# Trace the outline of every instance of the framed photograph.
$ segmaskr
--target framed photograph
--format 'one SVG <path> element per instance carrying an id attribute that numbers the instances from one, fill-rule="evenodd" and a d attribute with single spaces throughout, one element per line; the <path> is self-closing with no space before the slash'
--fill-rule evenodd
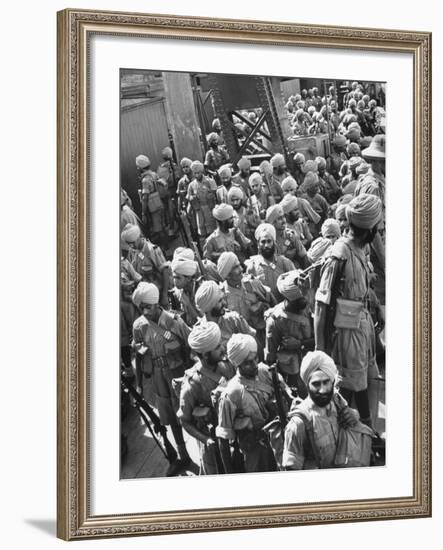
<path id="1" fill-rule="evenodd" d="M 58 536 L 65 540 L 423 517 L 431 516 L 431 35 L 427 32 L 321 26 L 68 9 L 58 14 Z"/>

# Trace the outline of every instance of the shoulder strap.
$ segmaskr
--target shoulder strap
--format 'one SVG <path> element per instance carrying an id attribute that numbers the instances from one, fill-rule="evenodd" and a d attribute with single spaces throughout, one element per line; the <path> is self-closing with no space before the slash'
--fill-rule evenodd
<path id="1" fill-rule="evenodd" d="M 297 417 L 303 420 L 308 439 L 317 467 L 320 468 L 320 457 L 315 443 L 313 426 L 311 417 L 307 415 L 307 413 L 302 409 L 297 407 L 294 411 L 291 412 L 291 417 Z"/>

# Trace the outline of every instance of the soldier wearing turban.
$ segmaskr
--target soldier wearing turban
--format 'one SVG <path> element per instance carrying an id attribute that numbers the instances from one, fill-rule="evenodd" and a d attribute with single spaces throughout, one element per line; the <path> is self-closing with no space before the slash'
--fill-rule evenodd
<path id="1" fill-rule="evenodd" d="M 342 165 L 347 159 L 346 153 L 345 153 L 347 142 L 346 137 L 340 134 L 337 134 L 334 140 L 333 145 L 333 150 L 330 155 L 327 159 L 327 170 L 335 179 L 338 183 L 340 180 L 340 169 Z"/>
<path id="2" fill-rule="evenodd" d="M 327 163 L 324 157 L 318 156 L 315 160 L 317 164 L 320 188 L 320 192 L 330 205 L 331 204 L 335 203 L 341 195 L 341 191 L 335 179 L 332 174 L 327 171 Z"/>
<path id="3" fill-rule="evenodd" d="M 193 326 L 201 315 L 198 311 L 195 304 L 195 294 L 196 278 L 199 273 L 199 268 L 197 262 L 192 259 L 184 257 L 183 255 L 178 255 L 173 260 L 171 264 L 171 269 L 173 281 L 173 287 L 170 292 L 171 308 L 182 312 L 182 318 L 189 327 Z M 194 255 L 193 251 L 189 249 L 183 249 L 188 250 Z"/>
<path id="4" fill-rule="evenodd" d="M 263 437 L 262 428 L 275 417 L 275 410 L 271 406 L 274 395 L 274 389 L 269 368 L 257 360 L 257 342 L 251 337 L 244 334 L 234 334 L 228 342 L 227 349 L 228 359 L 237 368 L 237 373 L 228 383 L 226 387 L 222 392 L 219 400 L 218 423 L 216 434 L 219 439 L 222 458 L 226 472 L 234 472 L 229 445 L 229 441 L 237 440 L 243 457 L 246 472 L 271 471 L 278 469 L 267 439 Z M 287 396 L 287 387 L 280 378 L 280 385 Z"/>
<path id="5" fill-rule="evenodd" d="M 235 374 L 235 369 L 226 359 L 226 350 L 221 338 L 221 333 L 217 324 L 213 322 L 206 322 L 195 326 L 189 335 L 188 340 L 189 346 L 198 359 L 194 366 L 185 373 L 180 392 L 180 403 L 177 415 L 183 427 L 198 443 L 200 459 L 199 475 L 207 475 L 223 473 L 217 458 L 218 451 L 215 430 L 218 420 L 217 411 L 214 407 L 212 397 L 213 392 L 220 391 Z"/>
<path id="6" fill-rule="evenodd" d="M 227 304 L 229 310 L 238 312 L 247 321 L 250 326 L 256 330 L 256 338 L 259 343 L 259 355 L 262 360 L 265 341 L 265 324 L 263 314 L 270 307 L 275 304 L 274 299 L 269 288 L 260 281 L 247 274 L 244 274 L 237 256 L 231 252 L 223 252 L 220 257 L 217 265 L 218 273 L 223 281 L 223 287 Z"/>
<path id="7" fill-rule="evenodd" d="M 226 148 L 222 144 L 222 140 L 217 132 L 212 132 L 207 136 L 207 140 L 209 148 L 205 156 L 205 161 L 204 163 L 208 170 L 215 172 L 219 169 L 221 165 L 225 164 L 229 161 L 229 157 Z"/>
<path id="8" fill-rule="evenodd" d="M 231 311 L 227 310 L 226 296 L 223 287 L 213 281 L 205 281 L 199 287 L 195 295 L 195 302 L 197 307 L 203 316 L 201 320 L 196 324 L 212 321 L 216 323 L 220 327 L 222 341 L 226 343 L 233 334 L 238 332 L 255 336 L 255 331 L 237 311 Z"/>
<path id="9" fill-rule="evenodd" d="M 282 154 L 278 153 L 271 158 L 270 162 L 272 169 L 272 174 L 269 180 L 269 185 L 270 191 L 273 197 L 275 202 L 277 203 L 281 200 L 283 196 L 283 192 L 281 188 L 281 183 L 286 177 L 290 175 L 287 170 L 285 157 Z"/>
<path id="10" fill-rule="evenodd" d="M 161 242 L 165 227 L 164 218 L 164 208 L 157 191 L 157 185 L 158 177 L 155 171 L 151 170 L 151 160 L 145 155 L 137 155 L 135 163 L 140 187 L 139 191 L 142 210 L 142 215 L 141 219 L 145 230 L 145 234 L 149 234 L 152 239 Z"/>
<path id="11" fill-rule="evenodd" d="M 188 204 L 187 211 L 196 221 L 197 231 L 202 247 L 206 238 L 215 228 L 215 220 L 212 214 L 212 211 L 216 204 L 216 199 L 217 185 L 215 180 L 204 175 L 204 165 L 199 161 L 194 161 L 191 165 L 193 179 L 189 185 L 186 200 Z"/>
<path id="12" fill-rule="evenodd" d="M 188 204 L 186 197 L 187 197 L 188 189 L 192 179 L 192 172 L 191 168 L 192 162 L 188 157 L 183 157 L 180 162 L 181 172 L 182 170 L 182 176 L 179 180 L 177 186 L 177 191 L 178 208 L 179 212 L 186 211 Z"/>
<path id="13" fill-rule="evenodd" d="M 176 414 L 176 399 L 171 380 L 184 376 L 185 369 L 189 366 L 189 356 L 188 337 L 191 330 L 180 317 L 162 308 L 159 304 L 159 290 L 153 283 L 141 282 L 135 290 L 132 297 L 134 303 L 140 312 L 140 316 L 133 323 L 133 341 L 136 352 L 136 366 L 138 385 L 142 387 L 143 374 L 150 377 L 156 406 L 161 424 L 165 426 L 170 426 L 177 446 L 179 459 L 170 466 L 167 475 L 173 475 L 189 464 L 190 460 L 183 437 L 183 433 Z"/>
<path id="14" fill-rule="evenodd" d="M 277 363 L 278 369 L 289 385 L 297 387 L 299 396 L 305 396 L 305 387 L 300 381 L 299 371 L 301 359 L 306 350 L 314 346 L 313 331 L 309 315 L 306 311 L 307 302 L 298 280 L 299 270 L 293 270 L 279 276 L 277 283 L 278 291 L 284 300 L 265 313 L 266 327 L 266 346 L 265 357 L 268 364 Z"/>
<path id="15" fill-rule="evenodd" d="M 269 207 L 266 214 L 266 222 L 272 224 L 276 231 L 275 247 L 278 255 L 284 256 L 293 262 L 297 266 L 306 267 L 309 263 L 306 251 L 297 234 L 292 228 L 287 227 L 284 210 L 282 204 L 282 203 Z"/>
<path id="16" fill-rule="evenodd" d="M 295 268 L 293 262 L 283 256 L 276 254 L 276 240 L 277 236 L 275 226 L 269 223 L 261 223 L 257 228 L 255 232 L 255 237 L 257 244 L 258 254 L 252 256 L 245 262 L 246 268 L 246 272 L 262 282 L 265 286 L 270 288 L 272 294 L 275 300 L 279 296 L 277 288 L 277 279 L 280 274 Z"/>
<path id="17" fill-rule="evenodd" d="M 300 198 L 309 204 L 310 208 L 317 216 L 316 220 L 310 215 L 308 223 L 310 231 L 314 238 L 318 236 L 322 222 L 325 220 L 328 215 L 329 206 L 327 201 L 324 196 L 320 194 L 320 180 L 317 173 L 310 171 L 306 173 L 302 186 L 299 188 Z"/>
<path id="18" fill-rule="evenodd" d="M 233 176 L 232 180 L 233 184 L 239 186 L 242 190 L 245 196 L 245 201 L 250 196 L 249 179 L 250 178 L 251 162 L 248 157 L 242 157 L 237 163 L 238 169 L 239 167 L 239 172 Z"/>
<path id="19" fill-rule="evenodd" d="M 250 241 L 244 234 L 238 226 L 235 226 L 235 211 L 232 205 L 224 203 L 215 206 L 213 210 L 213 216 L 217 224 L 217 228 L 209 235 L 204 244 L 203 251 L 203 257 L 217 264 L 218 259 L 222 252 L 231 251 L 237 254 L 242 263 L 248 254 Z M 234 194 L 239 192 L 234 190 Z"/>
<path id="20" fill-rule="evenodd" d="M 316 333 L 316 348 L 330 354 L 336 363 L 343 381 L 341 391 L 347 402 L 354 396 L 363 423 L 371 424 L 368 393 L 368 376 L 375 377 L 378 372 L 375 354 L 375 338 L 374 323 L 368 308 L 371 291 L 369 284 L 371 270 L 365 251 L 377 233 L 377 225 L 382 217 L 382 205 L 380 199 L 373 195 L 362 194 L 352 199 L 346 206 L 346 217 L 349 223 L 349 228 L 346 234 L 338 239 L 332 247 L 329 258 L 325 262 L 316 296 L 316 303 L 314 325 Z M 329 308 L 334 308 L 336 314 L 332 320 L 328 314 Z M 327 324 L 327 319 L 331 319 L 333 324 Z"/>
<path id="21" fill-rule="evenodd" d="M 142 276 L 144 281 L 154 283 L 161 292 L 160 301 L 163 306 L 167 307 L 168 301 L 169 279 L 166 260 L 160 248 L 152 243 L 143 236 L 138 225 L 131 224 L 127 224 L 121 234 L 121 240 L 129 247 L 128 258 L 129 261 L 137 273 Z"/>
<path id="22" fill-rule="evenodd" d="M 290 419 L 286 427 L 283 455 L 283 468 L 289 470 L 328 468 L 339 465 L 337 454 L 340 428 L 354 429 L 372 436 L 372 431 L 358 423 L 358 412 L 348 407 L 346 402 L 336 391 L 335 387 L 338 377 L 338 371 L 332 358 L 322 351 L 307 352 L 302 362 L 300 371 L 301 377 L 308 391 L 308 396 L 300 403 L 294 406 L 289 415 Z M 311 434 L 308 433 L 306 426 L 311 426 Z"/>
<path id="23" fill-rule="evenodd" d="M 263 177 L 259 172 L 253 172 L 249 179 L 250 194 L 247 203 L 247 208 L 253 217 L 249 220 L 249 224 L 255 231 L 255 229 L 263 218 L 268 207 L 275 203 L 274 199 L 267 184 L 265 184 Z"/>

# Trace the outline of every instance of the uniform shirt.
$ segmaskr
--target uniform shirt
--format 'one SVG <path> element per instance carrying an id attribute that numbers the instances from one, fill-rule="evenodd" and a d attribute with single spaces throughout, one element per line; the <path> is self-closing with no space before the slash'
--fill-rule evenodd
<path id="1" fill-rule="evenodd" d="M 192 209 L 196 211 L 200 209 L 201 206 L 206 205 L 212 209 L 215 205 L 215 198 L 217 186 L 214 180 L 205 176 L 204 175 L 201 181 L 194 179 L 191 182 L 188 187 L 187 200 L 191 205 Z"/>
<path id="2" fill-rule="evenodd" d="M 242 176 L 241 172 L 239 172 L 232 177 L 232 182 L 233 184 L 238 186 L 241 188 L 243 192 L 245 197 L 249 197 L 251 193 L 249 185 L 249 176 L 245 178 L 245 177 Z"/>
<path id="3" fill-rule="evenodd" d="M 187 201 L 186 199 L 189 185 L 191 181 L 189 177 L 185 174 L 180 179 L 177 185 L 177 189 L 176 191 L 178 199 L 178 203 L 179 209 L 184 209 L 187 205 Z"/>
<path id="4" fill-rule="evenodd" d="M 133 339 L 136 349 L 143 345 L 147 347 L 149 355 L 152 359 L 165 358 L 168 354 L 168 345 L 174 343 L 180 343 L 186 346 L 188 337 L 191 330 L 180 317 L 162 309 L 157 323 L 147 319 L 143 315 L 139 317 L 134 321 L 133 330 Z"/>
<path id="5" fill-rule="evenodd" d="M 142 276 L 144 281 L 155 283 L 161 290 L 162 284 L 162 279 L 161 272 L 167 265 L 164 255 L 160 248 L 144 238 L 144 243 L 142 249 L 140 250 L 131 249 L 128 254 L 128 258 L 135 270 Z"/>
<path id="6" fill-rule="evenodd" d="M 175 287 L 172 290 L 172 291 L 176 299 L 180 304 L 181 308 L 183 312 L 183 319 L 189 327 L 195 326 L 194 325 L 201 316 L 195 305 L 195 300 L 194 296 L 189 295 L 184 289 L 179 289 Z"/>
<path id="7" fill-rule="evenodd" d="M 227 251 L 234 252 L 242 263 L 243 259 L 244 261 L 245 253 L 251 241 L 239 230 L 234 228 L 229 229 L 228 233 L 224 233 L 218 228 L 207 237 L 203 250 L 203 256 L 208 259 L 216 263 L 221 253 Z"/>
<path id="8" fill-rule="evenodd" d="M 385 203 L 385 179 L 383 175 L 374 173 L 371 167 L 367 173 L 361 176 L 354 192 L 355 197 L 356 196 L 362 193 L 366 193 L 374 195 L 380 198 L 384 207 Z"/>
<path id="9" fill-rule="evenodd" d="M 307 253 L 305 248 L 298 237 L 295 231 L 289 227 L 285 227 L 281 233 L 277 232 L 275 245 L 276 249 L 276 253 L 289 259 L 298 267 L 305 267 L 307 260 Z"/>
<path id="10" fill-rule="evenodd" d="M 223 285 L 227 301 L 228 309 L 237 312 L 244 317 L 247 322 L 255 329 L 263 329 L 265 325 L 263 314 L 265 310 L 269 308 L 274 302 L 270 289 L 262 284 L 259 280 L 255 279 L 245 274 L 239 287 L 230 286 L 226 280 Z"/>
<path id="11" fill-rule="evenodd" d="M 206 153 L 204 163 L 210 170 L 215 171 L 222 165 L 228 162 L 229 158 L 225 149 L 218 147 L 214 149 L 210 148 Z"/>
<path id="12" fill-rule="evenodd" d="M 245 261 L 246 268 L 246 272 L 261 281 L 265 286 L 269 287 L 275 299 L 280 296 L 277 287 L 277 279 L 281 274 L 295 269 L 293 262 L 283 256 L 276 255 L 270 260 L 265 259 L 262 255 L 255 255 Z"/>
<path id="13" fill-rule="evenodd" d="M 314 443 L 316 447 L 316 451 L 321 463 L 318 465 L 311 447 L 304 420 L 297 416 L 293 416 L 288 423 L 285 430 L 285 438 L 283 454 L 283 468 L 298 470 L 305 469 L 328 468 L 333 466 L 337 448 L 339 426 L 337 416 L 337 409 L 333 401 L 325 407 L 319 407 L 308 397 L 297 407 L 311 420 L 314 437 Z"/>
<path id="14" fill-rule="evenodd" d="M 256 332 L 248 323 L 244 317 L 235 311 L 226 311 L 224 315 L 218 318 L 217 323 L 221 333 L 221 343 L 226 344 L 232 335 L 238 333 L 251 335 L 255 338 Z M 207 322 L 206 316 L 204 316 L 199 320 L 197 321 L 196 325 Z"/>
<path id="15" fill-rule="evenodd" d="M 271 399 L 274 393 L 271 375 L 267 367 L 262 364 L 258 364 L 258 375 L 253 379 L 246 378 L 238 373 L 229 381 L 226 388 L 222 393 L 220 397 L 219 404 L 218 425 L 216 429 L 216 435 L 222 439 L 233 440 L 235 437 L 235 420 L 241 416 L 249 417 L 249 429 L 257 430 L 263 427 L 269 419 L 269 413 L 266 405 Z"/>
<path id="16" fill-rule="evenodd" d="M 284 302 L 282 302 L 266 312 L 266 359 L 268 363 L 274 363 L 278 357 L 276 352 L 283 351 L 282 342 L 285 337 L 293 337 L 301 341 L 313 338 L 311 323 L 308 317 L 304 314 L 287 312 L 284 306 Z M 300 364 L 301 350 L 291 351 L 293 354 L 293 359 L 291 367 L 294 372 L 298 372 Z"/>
<path id="17" fill-rule="evenodd" d="M 219 362 L 214 372 L 204 367 L 199 360 L 192 368 L 187 370 L 184 377 L 180 394 L 180 402 L 177 417 L 181 420 L 194 424 L 195 420 L 192 414 L 195 408 L 203 406 L 212 408 L 212 392 L 217 388 L 221 386 L 226 386 L 228 380 L 232 378 L 235 374 L 235 368 L 228 362 Z M 216 410 L 214 414 L 205 419 L 216 423 L 217 419 Z M 201 425 L 197 426 L 201 429 Z"/>

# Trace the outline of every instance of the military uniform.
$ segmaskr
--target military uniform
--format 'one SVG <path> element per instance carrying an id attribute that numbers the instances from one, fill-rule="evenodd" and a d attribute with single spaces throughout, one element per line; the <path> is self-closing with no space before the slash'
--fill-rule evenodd
<path id="1" fill-rule="evenodd" d="M 204 164 L 212 171 L 214 172 L 229 161 L 228 155 L 225 149 L 220 147 L 215 148 L 211 148 L 206 152 Z"/>
<path id="2" fill-rule="evenodd" d="M 222 252 L 235 252 L 241 263 L 244 261 L 250 241 L 241 231 L 235 228 L 229 229 L 228 233 L 224 233 L 218 227 L 207 238 L 203 248 L 203 256 L 208 259 L 216 263 Z"/>
<path id="3" fill-rule="evenodd" d="M 319 175 L 320 192 L 328 202 L 329 204 L 333 204 L 337 201 L 341 194 L 340 188 L 338 186 L 335 179 L 332 175 L 326 172 L 321 176 Z"/>
<path id="4" fill-rule="evenodd" d="M 226 280 L 223 285 L 227 301 L 228 309 L 237 312 L 244 317 L 248 324 L 256 330 L 256 339 L 259 345 L 259 358 L 263 360 L 263 351 L 265 343 L 265 327 L 264 312 L 275 303 L 274 299 L 269 288 L 263 285 L 261 281 L 245 274 L 239 287 L 231 287 Z"/>
<path id="5" fill-rule="evenodd" d="M 216 194 L 217 186 L 214 179 L 203 176 L 201 181 L 193 179 L 189 185 L 187 197 L 188 203 L 188 213 L 194 214 L 196 219 L 198 234 L 203 238 L 207 237 L 215 229 L 216 225 L 215 220 L 212 214 L 212 210 L 216 203 Z"/>
<path id="6" fill-rule="evenodd" d="M 365 252 L 355 246 L 351 240 L 346 237 L 342 237 L 333 244 L 330 257 L 327 259 L 322 272 L 320 284 L 315 297 L 317 302 L 330 306 L 332 292 L 335 286 L 339 284 L 339 297 L 355 302 L 356 307 L 360 303 L 358 316 L 356 320 L 357 328 L 333 328 L 331 341 L 326 343 L 327 347 L 326 351 L 334 360 L 342 379 L 341 385 L 345 389 L 357 392 L 366 390 L 368 385 L 368 369 L 375 376 L 378 372 L 375 355 L 375 332 L 372 318 L 368 309 L 369 303 L 369 288 L 370 271 Z"/>
<path id="7" fill-rule="evenodd" d="M 285 257 L 292 261 L 296 267 L 306 267 L 309 263 L 306 250 L 294 230 L 286 226 L 281 233 L 277 232 L 275 245 L 277 254 Z"/>
<path id="8" fill-rule="evenodd" d="M 283 180 L 291 174 L 285 171 L 283 175 L 279 176 L 274 173 L 270 181 L 269 186 L 270 191 L 275 203 L 279 203 L 282 199 L 284 195 L 281 186 Z"/>
<path id="9" fill-rule="evenodd" d="M 189 294 L 183 289 L 179 289 L 175 287 L 171 290 L 175 299 L 180 305 L 181 314 L 182 318 L 189 327 L 193 327 L 194 325 L 201 316 L 197 309 L 195 305 L 195 301 L 194 296 Z"/>
<path id="10" fill-rule="evenodd" d="M 180 317 L 162 309 L 159 319 L 156 323 L 141 316 L 135 320 L 133 327 L 133 339 L 135 348 L 138 353 L 145 352 L 142 356 L 142 368 L 144 373 L 152 378 L 152 387 L 160 420 L 163 425 L 168 425 L 174 422 L 178 405 L 172 385 L 172 380 L 184 375 L 185 370 L 188 366 L 189 356 L 187 345 L 187 339 L 190 332 L 189 328 Z"/>
<path id="11" fill-rule="evenodd" d="M 130 249 L 128 255 L 128 259 L 131 263 L 137 273 L 141 275 L 144 281 L 153 283 L 161 290 L 163 285 L 162 270 L 168 266 L 162 251 L 158 246 L 143 238 L 144 242 L 142 250 Z"/>
<path id="12" fill-rule="evenodd" d="M 218 318 L 217 323 L 221 333 L 221 343 L 226 345 L 231 336 L 238 333 L 244 334 L 248 334 L 254 337 L 256 336 L 256 331 L 248 323 L 245 318 L 236 311 L 226 311 L 224 315 Z M 204 316 L 196 322 L 198 324 L 206 322 L 206 316 Z"/>
<path id="13" fill-rule="evenodd" d="M 245 198 L 249 197 L 251 193 L 249 185 L 249 177 L 243 177 L 240 172 L 239 172 L 232 177 L 232 183 L 237 186 L 241 188 L 244 194 Z"/>
<path id="14" fill-rule="evenodd" d="M 141 201 L 142 205 L 142 215 L 149 220 L 149 228 L 151 235 L 162 233 L 165 229 L 164 210 L 163 204 L 161 200 L 161 188 L 158 187 L 158 178 L 156 173 L 150 170 L 148 170 L 143 172 L 142 177 Z"/>
<path id="15" fill-rule="evenodd" d="M 237 373 L 228 383 L 219 400 L 218 423 L 215 434 L 220 438 L 231 441 L 237 438 L 239 446 L 244 458 L 246 472 L 271 471 L 276 470 L 276 464 L 266 436 L 262 429 L 275 415 L 275 404 L 273 407 L 274 391 L 271 375 L 268 368 L 263 364 L 258 364 L 258 375 L 253 379 L 248 379 Z"/>
<path id="16" fill-rule="evenodd" d="M 265 286 L 269 287 L 276 301 L 281 301 L 277 298 L 280 296 L 277 287 L 277 279 L 282 274 L 295 269 L 293 262 L 283 256 L 276 255 L 272 260 L 265 259 L 262 255 L 258 254 L 251 257 L 245 262 L 246 268 L 246 272 L 262 282 Z"/>
<path id="17" fill-rule="evenodd" d="M 279 369 L 282 374 L 287 375 L 295 375 L 299 373 L 300 366 L 305 344 L 301 344 L 300 349 L 296 350 L 285 350 L 282 342 L 285 337 L 293 337 L 302 342 L 313 338 L 313 332 L 310 320 L 305 314 L 286 312 L 283 301 L 271 309 L 267 311 L 265 315 L 266 329 L 266 360 L 269 365 L 278 361 Z"/>
<path id="18" fill-rule="evenodd" d="M 198 362 L 186 372 L 181 387 L 179 408 L 177 416 L 180 421 L 194 424 L 198 430 L 208 437 L 211 437 L 210 427 L 215 427 L 218 421 L 217 412 L 214 408 L 212 398 L 212 392 L 218 388 L 226 385 L 227 381 L 235 375 L 235 368 L 227 361 L 218 363 L 214 372 Z M 208 475 L 221 473 L 218 468 L 215 450 L 213 446 L 209 446 L 198 440 L 200 459 L 200 475 Z"/>
<path id="19" fill-rule="evenodd" d="M 326 468 L 334 467 L 339 431 L 338 416 L 336 404 L 332 401 L 325 407 L 318 407 L 309 396 L 289 413 L 290 419 L 285 430 L 285 438 L 283 454 L 283 469 L 294 470 Z M 311 423 L 313 440 L 316 448 L 315 457 L 303 417 Z"/>

